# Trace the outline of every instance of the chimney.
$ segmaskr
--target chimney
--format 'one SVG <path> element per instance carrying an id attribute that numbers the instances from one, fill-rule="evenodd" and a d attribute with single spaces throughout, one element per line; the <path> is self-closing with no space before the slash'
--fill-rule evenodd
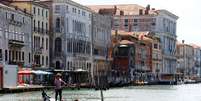
<path id="1" fill-rule="evenodd" d="M 185 40 L 182 40 L 182 44 L 186 43 L 185 42 Z"/>
<path id="2" fill-rule="evenodd" d="M 150 8 L 150 5 L 148 4 L 146 8 L 146 10 L 148 10 L 149 12 Z"/>
<path id="3" fill-rule="evenodd" d="M 15 6 L 15 10 L 18 10 L 18 6 Z"/>
<path id="4" fill-rule="evenodd" d="M 124 15 L 124 11 L 121 10 L 120 13 L 120 15 L 124 16 L 122 15 Z"/>
<path id="5" fill-rule="evenodd" d="M 114 9 L 113 15 L 116 15 L 117 10 L 117 6 L 115 4 Z"/>
<path id="6" fill-rule="evenodd" d="M 117 36 L 118 32 L 118 30 L 115 30 L 115 36 Z"/>
<path id="7" fill-rule="evenodd" d="M 139 15 L 143 15 L 143 9 L 139 9 Z"/>
<path id="8" fill-rule="evenodd" d="M 27 13 L 26 7 L 24 10 L 24 13 Z"/>
<path id="9" fill-rule="evenodd" d="M 146 9 L 145 11 L 145 15 L 148 15 L 149 14 L 149 10 Z"/>

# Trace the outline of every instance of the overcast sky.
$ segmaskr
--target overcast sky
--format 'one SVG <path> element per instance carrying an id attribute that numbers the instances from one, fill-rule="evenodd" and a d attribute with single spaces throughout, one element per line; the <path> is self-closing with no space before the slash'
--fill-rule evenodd
<path id="1" fill-rule="evenodd" d="M 180 17 L 179 18 L 177 24 L 177 31 L 178 41 L 185 40 L 185 43 L 192 43 L 197 44 L 201 46 L 201 0 L 73 0 L 84 5 L 93 5 L 112 4 L 138 4 L 144 6 L 145 8 L 147 4 L 150 4 L 152 8 L 161 9 L 165 9 L 175 14 Z"/>

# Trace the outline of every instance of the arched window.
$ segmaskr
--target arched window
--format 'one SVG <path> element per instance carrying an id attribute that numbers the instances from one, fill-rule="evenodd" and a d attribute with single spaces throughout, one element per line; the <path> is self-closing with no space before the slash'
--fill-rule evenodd
<path id="1" fill-rule="evenodd" d="M 61 69 L 60 65 L 61 67 L 61 65 L 59 61 L 56 61 L 56 69 Z"/>
<path id="2" fill-rule="evenodd" d="M 62 42 L 61 38 L 56 38 L 55 41 L 55 52 L 61 52 L 62 50 Z"/>
<path id="3" fill-rule="evenodd" d="M 60 18 L 57 18 L 56 21 L 56 32 L 60 32 L 60 22 L 61 24 Z"/>

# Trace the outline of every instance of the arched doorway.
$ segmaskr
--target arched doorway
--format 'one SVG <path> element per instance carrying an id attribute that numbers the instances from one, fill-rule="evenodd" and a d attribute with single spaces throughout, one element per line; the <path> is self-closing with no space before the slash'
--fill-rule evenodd
<path id="1" fill-rule="evenodd" d="M 56 61 L 56 69 L 61 69 L 60 66 L 60 61 Z"/>

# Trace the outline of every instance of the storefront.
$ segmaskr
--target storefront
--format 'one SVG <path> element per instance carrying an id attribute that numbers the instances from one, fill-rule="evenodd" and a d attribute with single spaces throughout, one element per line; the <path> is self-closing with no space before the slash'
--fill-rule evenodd
<path id="1" fill-rule="evenodd" d="M 22 70 L 18 71 L 18 83 L 19 85 L 26 84 L 32 84 L 33 80 L 33 78 L 32 71 L 28 69 L 24 69 L 26 70 Z"/>

